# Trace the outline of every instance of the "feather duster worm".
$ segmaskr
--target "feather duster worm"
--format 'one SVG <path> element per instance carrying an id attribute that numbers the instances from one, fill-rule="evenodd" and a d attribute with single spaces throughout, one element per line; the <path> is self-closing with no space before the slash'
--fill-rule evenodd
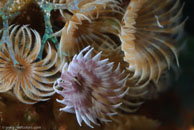
<path id="1" fill-rule="evenodd" d="M 117 15 L 122 15 L 122 12 L 119 6 L 119 5 L 118 1 L 110 0 L 99 1 L 97 0 L 87 0 L 90 2 L 83 1 L 79 7 L 79 10 L 73 12 L 73 16 L 71 17 L 70 21 L 67 21 L 64 28 L 62 29 L 62 33 L 59 46 L 59 54 L 61 57 L 65 57 L 63 55 L 68 55 L 64 58 L 68 61 L 70 61 L 73 56 L 86 46 L 90 45 L 95 48 L 94 49 L 105 51 L 108 49 L 113 50 L 111 49 L 115 49 L 118 45 L 106 34 L 111 34 L 116 35 L 119 33 L 120 29 L 120 21 L 114 16 Z M 82 11 L 82 10 L 90 9 L 90 11 Z M 92 8 L 95 7 L 94 9 Z"/>
<path id="2" fill-rule="evenodd" d="M 53 88 L 51 86 L 57 78 L 58 73 L 57 73 L 60 69 L 63 63 L 61 63 L 55 50 L 48 44 L 46 51 L 46 57 L 40 61 L 36 61 L 36 59 L 40 50 L 41 44 L 41 39 L 38 33 L 34 30 L 30 31 L 30 30 L 27 26 L 23 26 L 19 28 L 18 26 L 13 26 L 15 27 L 10 27 L 10 34 L 11 44 L 13 45 L 13 49 L 15 57 L 19 64 L 14 65 L 8 50 L 7 46 L 3 45 L 2 51 L 0 51 L 0 73 L 1 71 L 0 80 L 0 92 L 6 92 L 13 89 L 14 93 L 19 100 L 24 103 L 31 104 L 35 103 L 39 101 L 44 101 L 50 99 L 47 97 L 54 94 Z"/>
<path id="3" fill-rule="evenodd" d="M 91 55 L 93 48 L 89 50 L 89 46 L 84 49 L 77 55 L 74 56 L 72 61 L 68 67 L 67 62 L 64 66 L 61 77 L 55 82 L 54 86 L 55 92 L 63 96 L 64 100 L 57 100 L 58 102 L 66 105 L 66 107 L 59 110 L 68 112 L 75 113 L 78 122 L 81 127 L 82 119 L 88 126 L 93 127 L 90 122 L 95 123 L 93 124 L 98 124 L 97 119 L 101 121 L 108 121 L 105 116 L 111 116 L 115 114 L 115 109 L 121 105 L 121 99 L 127 92 L 129 88 L 125 86 L 128 76 L 124 76 L 124 72 L 120 73 L 119 69 L 119 65 L 114 71 L 112 70 L 113 66 L 113 63 L 108 63 L 108 59 L 100 60 L 101 52 L 96 55 L 91 59 Z M 83 54 L 86 50 L 87 52 L 84 56 Z"/>
<path id="4" fill-rule="evenodd" d="M 178 40 L 180 40 L 182 34 L 181 29 L 182 31 L 185 21 L 181 22 L 181 14 L 183 6 L 181 8 L 179 0 L 176 1 L 176 4 L 174 4 L 174 0 L 166 1 L 161 4 L 161 2 L 156 0 L 153 1 L 147 0 L 144 1 L 136 0 L 135 1 L 131 1 L 124 16 L 122 23 L 121 35 L 120 36 L 122 43 L 121 47 L 125 55 L 124 60 L 129 63 L 128 69 L 132 75 L 128 80 L 127 86 L 130 86 L 130 90 L 124 98 L 123 105 L 119 108 L 122 110 L 129 113 L 137 111 L 139 107 L 143 104 L 145 100 L 153 97 L 157 95 L 158 91 L 160 91 L 163 86 L 159 86 L 159 82 L 161 74 L 163 74 L 166 67 L 170 67 L 173 58 L 173 54 L 176 59 L 178 65 L 177 52 L 175 47 Z"/>
<path id="5" fill-rule="evenodd" d="M 173 54 L 176 59 L 178 65 L 177 51 L 176 47 L 176 42 L 180 39 L 185 21 L 181 22 L 180 17 L 181 19 L 181 13 L 183 8 L 180 4 L 180 0 L 169 0 L 165 1 L 159 0 L 131 0 L 126 12 L 123 18 L 121 31 L 120 38 L 122 42 L 122 49 L 125 54 L 124 60 L 129 63 L 128 69 L 134 73 L 131 78 L 134 79 L 138 79 L 137 83 L 143 82 L 147 80 L 152 80 L 156 82 L 159 80 L 160 76 L 166 67 L 170 67 L 171 63 L 172 65 Z"/>

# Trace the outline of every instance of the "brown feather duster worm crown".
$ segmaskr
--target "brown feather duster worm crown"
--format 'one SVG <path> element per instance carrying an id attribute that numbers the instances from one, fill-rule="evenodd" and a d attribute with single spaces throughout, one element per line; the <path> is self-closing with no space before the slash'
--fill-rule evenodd
<path id="1" fill-rule="evenodd" d="M 114 49 L 118 47 L 117 43 L 113 40 L 107 34 L 117 35 L 120 31 L 120 23 L 119 19 L 114 16 L 118 16 L 122 17 L 123 13 L 118 1 L 112 0 L 97 1 L 95 0 L 88 0 L 88 2 L 86 1 L 82 1 L 80 6 L 79 10 L 75 11 L 72 16 L 70 20 L 66 22 L 64 27 L 61 31 L 60 37 L 59 50 L 59 55 L 64 58 L 68 61 L 70 61 L 73 56 L 84 48 L 89 45 L 93 47 L 94 48 L 94 52 L 99 53 L 95 50 L 107 51 L 105 50 L 110 50 Z M 88 11 L 83 11 L 81 10 L 91 9 Z M 66 54 L 66 56 L 63 55 Z"/>
<path id="2" fill-rule="evenodd" d="M 16 65 L 14 65 L 8 50 L 7 46 L 4 45 L 2 50 L 0 52 L 0 69 L 1 73 L 0 78 L 0 92 L 6 92 L 13 89 L 16 96 L 21 102 L 29 104 L 35 103 L 39 101 L 44 101 L 49 99 L 48 97 L 54 94 L 53 90 L 52 85 L 57 78 L 57 74 L 62 66 L 63 64 L 59 59 L 55 49 L 48 44 L 48 46 L 46 49 L 47 54 L 45 58 L 39 61 L 35 61 L 39 53 L 41 45 L 41 39 L 39 33 L 29 28 L 25 25 L 21 27 L 17 26 L 10 26 L 10 34 L 11 44 L 13 44 L 13 49 L 16 59 L 19 63 Z"/>
<path id="3" fill-rule="evenodd" d="M 137 110 L 145 100 L 158 94 L 164 87 L 159 85 L 160 78 L 173 63 L 173 59 L 176 59 L 178 65 L 178 53 L 177 49 L 178 47 L 177 43 L 179 42 L 182 37 L 184 24 L 186 20 L 182 20 L 182 11 L 184 4 L 180 4 L 180 0 L 169 0 L 165 1 L 157 0 L 131 0 L 126 10 L 121 23 L 121 33 L 119 34 L 121 42 L 121 49 L 124 53 L 124 60 L 129 64 L 126 68 L 129 72 L 131 74 L 126 85 L 130 86 L 130 91 L 126 94 L 125 99 L 126 99 L 121 107 L 123 111 L 129 112 L 133 112 Z"/>
<path id="4" fill-rule="evenodd" d="M 122 49 L 125 54 L 124 60 L 129 63 L 128 69 L 134 73 L 132 79 L 138 79 L 138 83 L 142 82 L 146 80 L 153 80 L 157 82 L 166 67 L 170 68 L 168 67 L 172 64 L 173 54 L 176 59 L 178 65 L 177 51 L 176 47 L 176 43 L 180 37 L 183 32 L 182 30 L 184 25 L 185 21 L 181 22 L 181 14 L 183 7 L 181 5 L 179 0 L 169 0 L 165 1 L 155 0 L 131 0 L 123 18 L 121 32 L 120 36 L 122 43 Z"/>

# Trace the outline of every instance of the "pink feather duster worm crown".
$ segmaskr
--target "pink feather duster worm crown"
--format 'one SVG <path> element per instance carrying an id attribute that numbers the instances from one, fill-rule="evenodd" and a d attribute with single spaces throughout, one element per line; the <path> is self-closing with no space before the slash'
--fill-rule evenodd
<path id="1" fill-rule="evenodd" d="M 90 123 L 91 122 L 98 125 L 97 120 L 104 122 L 111 121 L 105 118 L 116 114 L 115 109 L 121 105 L 121 100 L 123 96 L 127 93 L 129 88 L 125 86 L 128 76 L 125 76 L 124 71 L 120 73 L 120 64 L 113 72 L 113 63 L 108 63 L 108 59 L 100 60 L 101 52 L 100 52 L 92 58 L 91 55 L 93 48 L 89 49 L 89 46 L 82 50 L 79 54 L 74 56 L 71 63 L 69 65 L 65 64 L 60 78 L 55 82 L 54 86 L 54 90 L 64 98 L 63 100 L 57 100 L 58 102 L 66 105 L 66 107 L 60 109 L 60 110 L 76 114 L 77 121 L 81 127 L 82 119 L 88 126 L 93 127 Z M 86 52 L 85 56 L 82 52 Z"/>

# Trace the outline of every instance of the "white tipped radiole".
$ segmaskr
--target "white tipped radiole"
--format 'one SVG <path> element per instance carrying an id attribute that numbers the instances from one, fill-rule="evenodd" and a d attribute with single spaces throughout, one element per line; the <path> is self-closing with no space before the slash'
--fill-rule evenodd
<path id="1" fill-rule="evenodd" d="M 128 76 L 125 76 L 124 73 L 120 73 L 120 66 L 119 64 L 115 70 L 113 70 L 113 63 L 108 63 L 108 59 L 100 60 L 101 54 L 103 52 L 100 52 L 93 57 L 91 56 L 93 48 L 89 46 L 80 51 L 80 52 L 77 56 L 76 54 L 68 66 L 66 63 L 63 68 L 61 76 L 55 83 L 53 87 L 56 93 L 60 94 L 63 98 L 63 100 L 58 100 L 56 101 L 63 104 L 67 106 L 59 110 L 72 113 L 75 113 L 79 125 L 81 126 L 83 120 L 89 127 L 93 128 L 92 123 L 97 125 L 101 122 L 105 122 L 109 121 L 107 118 L 116 114 L 116 109 L 120 106 L 122 102 L 122 98 L 127 92 L 129 88 L 125 86 Z"/>

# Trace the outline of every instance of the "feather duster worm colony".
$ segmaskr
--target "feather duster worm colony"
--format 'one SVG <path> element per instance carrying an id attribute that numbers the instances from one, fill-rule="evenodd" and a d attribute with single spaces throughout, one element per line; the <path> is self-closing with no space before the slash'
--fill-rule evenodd
<path id="1" fill-rule="evenodd" d="M 12 0 L 4 1 L 0 1 L 0 15 L 2 18 L 3 28 L 0 32 L 1 39 L 0 43 L 1 47 L 0 54 L 0 89 L 1 95 L 9 93 L 13 93 L 20 102 L 27 104 L 32 104 L 37 107 L 51 97 L 55 99 L 47 102 L 56 102 L 56 96 L 62 100 L 57 100 L 61 106 L 60 110 L 66 112 L 75 113 L 79 126 L 84 121 L 86 125 L 93 128 L 93 124 L 100 125 L 113 120 L 118 127 L 113 125 L 111 129 L 134 129 L 137 124 L 133 123 L 136 117 L 128 114 L 122 116 L 121 112 L 136 112 L 148 97 L 152 98 L 153 95 L 158 93 L 160 89 L 158 86 L 161 75 L 172 65 L 174 56 L 178 64 L 177 42 L 181 39 L 182 31 L 185 21 L 181 19 L 181 13 L 183 8 L 179 0 L 132 0 L 127 2 L 126 8 L 122 6 L 123 1 L 111 0 Z M 31 4 L 35 4 L 40 7 L 38 11 L 42 14 L 42 23 L 45 27 L 43 32 L 37 32 L 38 28 L 32 29 L 26 25 L 8 25 L 16 23 L 12 14 L 20 16 L 21 10 Z M 57 14 L 64 25 L 56 31 L 52 22 L 60 19 L 52 19 L 52 14 Z M 144 121 L 151 125 L 148 129 L 156 128 L 159 123 L 148 119 L 137 116 L 138 121 Z M 57 103 L 50 103 L 53 104 L 44 108 L 49 111 L 51 106 Z M 119 118 L 113 118 L 112 115 L 121 114 Z M 109 126 L 103 128 L 106 130 Z M 57 117 L 55 123 L 57 125 Z M 110 64 L 107 59 L 110 59 Z M 53 127 L 48 129 L 54 129 Z"/>

